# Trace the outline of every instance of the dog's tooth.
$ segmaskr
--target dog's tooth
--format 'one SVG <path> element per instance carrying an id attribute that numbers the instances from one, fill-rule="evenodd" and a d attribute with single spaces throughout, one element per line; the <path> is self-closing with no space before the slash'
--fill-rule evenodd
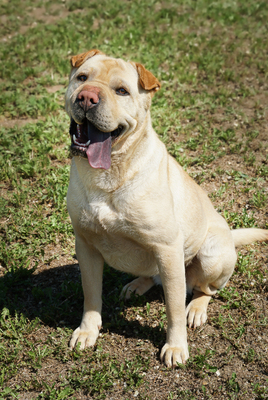
<path id="1" fill-rule="evenodd" d="M 90 140 L 88 140 L 85 144 L 85 146 L 88 146 L 90 144 Z"/>
<path id="2" fill-rule="evenodd" d="M 74 133 L 73 135 L 73 141 L 75 144 L 76 141 L 76 137 Z"/>

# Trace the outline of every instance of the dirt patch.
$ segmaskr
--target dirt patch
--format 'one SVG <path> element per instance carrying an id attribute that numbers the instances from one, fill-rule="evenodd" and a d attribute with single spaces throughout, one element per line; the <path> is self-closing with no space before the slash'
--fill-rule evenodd
<path id="1" fill-rule="evenodd" d="M 34 124 L 38 122 L 41 118 L 38 119 L 34 119 L 28 118 L 26 119 L 0 119 L 0 126 L 6 128 L 13 128 L 16 126 L 20 128 L 21 127 L 29 123 L 33 123 Z"/>
<path id="2" fill-rule="evenodd" d="M 65 18 L 71 13 L 80 13 L 80 10 L 69 11 L 65 6 L 64 2 L 61 4 L 56 4 L 50 5 L 49 9 L 42 7 L 31 8 L 31 9 L 27 11 L 27 17 L 30 23 L 26 25 L 20 25 L 18 32 L 15 32 L 1 38 L 1 41 L 5 42 L 9 40 L 19 33 L 23 35 L 28 31 L 28 29 L 36 27 L 39 24 L 54 24 L 61 19 Z M 9 20 L 9 16 L 5 15 L 0 16 L 0 20 L 3 25 L 7 24 Z M 14 17 L 20 18 L 20 16 L 18 15 Z"/>
<path id="3" fill-rule="evenodd" d="M 55 93 L 59 91 L 65 87 L 64 85 L 53 85 L 55 86 L 46 87 L 47 92 L 50 93 Z"/>

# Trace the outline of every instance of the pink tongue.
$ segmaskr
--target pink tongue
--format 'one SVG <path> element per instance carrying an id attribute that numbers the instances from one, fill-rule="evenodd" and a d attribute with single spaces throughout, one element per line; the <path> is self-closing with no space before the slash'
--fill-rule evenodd
<path id="1" fill-rule="evenodd" d="M 111 134 L 109 133 L 98 132 L 98 133 L 89 135 L 91 142 L 86 152 L 88 161 L 92 168 L 98 168 L 109 169 L 111 165 Z"/>

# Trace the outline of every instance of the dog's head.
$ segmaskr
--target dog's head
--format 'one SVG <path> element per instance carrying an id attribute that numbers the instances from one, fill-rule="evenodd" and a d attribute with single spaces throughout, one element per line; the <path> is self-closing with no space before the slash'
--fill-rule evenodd
<path id="1" fill-rule="evenodd" d="M 144 68 L 141 64 L 108 57 L 98 50 L 89 51 L 72 57 L 71 62 L 72 69 L 70 75 L 70 81 L 65 97 L 66 109 L 71 119 L 70 131 L 72 142 L 71 149 L 72 155 L 81 155 L 88 158 L 89 164 L 94 168 L 101 168 L 108 169 L 111 164 L 111 153 L 114 146 L 131 134 L 141 129 L 150 106 L 152 95 L 160 88 L 160 84 L 153 74 Z"/>

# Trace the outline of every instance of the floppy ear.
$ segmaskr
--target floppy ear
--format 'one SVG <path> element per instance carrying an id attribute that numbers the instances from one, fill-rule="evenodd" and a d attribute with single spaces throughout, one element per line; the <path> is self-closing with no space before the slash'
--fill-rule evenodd
<path id="1" fill-rule="evenodd" d="M 150 91 L 153 91 L 153 93 L 157 91 L 161 88 L 161 85 L 157 78 L 141 64 L 139 63 L 134 63 L 135 66 L 139 75 L 140 81 L 140 83 L 143 89 Z"/>
<path id="2" fill-rule="evenodd" d="M 105 54 L 104 53 L 97 49 L 93 49 L 91 50 L 72 57 L 71 60 L 71 64 L 72 68 L 79 68 L 85 61 L 94 56 L 99 54 L 101 55 Z"/>

